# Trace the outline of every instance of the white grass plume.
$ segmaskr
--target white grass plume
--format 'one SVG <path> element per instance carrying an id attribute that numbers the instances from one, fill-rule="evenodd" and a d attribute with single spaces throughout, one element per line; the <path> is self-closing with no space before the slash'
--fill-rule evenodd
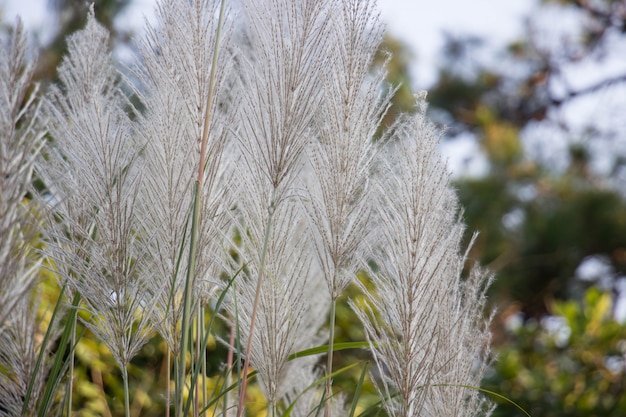
<path id="1" fill-rule="evenodd" d="M 280 203 L 297 176 L 301 156 L 311 137 L 311 124 L 322 99 L 321 79 L 325 71 L 325 57 L 328 41 L 324 39 L 328 19 L 326 1 L 300 0 L 293 1 L 277 0 L 244 1 L 249 26 L 250 52 L 242 50 L 242 93 L 239 99 L 239 118 L 241 124 L 238 135 L 245 168 L 253 176 L 252 181 L 274 190 L 276 204 Z"/>
<path id="2" fill-rule="evenodd" d="M 250 29 L 248 33 L 249 49 L 242 48 L 240 53 L 241 77 L 236 137 L 239 147 L 238 173 L 240 185 L 236 191 L 239 220 L 238 228 L 243 240 L 238 252 L 248 271 L 246 284 L 237 284 L 243 339 L 253 348 L 247 358 L 257 370 L 272 409 L 285 388 L 283 372 L 287 358 L 304 328 L 301 324 L 303 315 L 307 312 L 306 293 L 313 258 L 303 228 L 304 217 L 293 188 L 302 164 L 302 155 L 312 136 L 312 123 L 322 99 L 322 76 L 325 70 L 324 58 L 328 45 L 325 35 L 329 19 L 326 1 L 315 0 L 257 0 L 244 2 L 247 21 Z M 240 394 L 239 416 L 243 410 L 244 380 Z"/>
<path id="3" fill-rule="evenodd" d="M 40 106 L 36 99 L 37 87 L 28 96 L 27 94 L 34 68 L 32 57 L 27 56 L 29 51 L 21 22 L 18 21 L 11 35 L 0 38 L 0 333 L 1 333 L 14 307 L 24 298 L 29 298 L 29 292 L 35 280 L 39 265 L 32 253 L 38 231 L 38 222 L 25 200 L 27 192 L 30 191 L 35 158 L 41 148 L 45 131 L 39 110 Z"/>
<path id="4" fill-rule="evenodd" d="M 71 36 L 68 41 L 68 53 L 59 70 L 60 86 L 51 88 L 46 108 L 51 120 L 50 132 L 53 139 L 39 170 L 50 190 L 55 205 L 50 222 L 48 251 L 63 279 L 69 280 L 72 289 L 79 292 L 93 319 L 85 323 L 110 350 L 120 367 L 124 368 L 145 342 L 151 332 L 146 311 L 151 304 L 144 280 L 145 259 L 149 243 L 134 210 L 140 183 L 139 171 L 135 165 L 140 145 L 133 141 L 130 118 L 125 111 L 126 100 L 119 86 L 119 75 L 113 66 L 108 47 L 108 32 L 96 22 L 91 11 L 86 28 Z"/>
<path id="5" fill-rule="evenodd" d="M 402 417 L 421 416 L 473 416 L 482 410 L 483 402 L 476 391 L 436 384 L 455 384 L 479 386 L 484 366 L 474 366 L 481 359 L 489 340 L 487 325 L 483 319 L 484 291 L 489 279 L 483 272 L 474 269 L 466 281 L 461 278 L 465 257 L 459 250 L 465 227 L 457 220 L 457 199 L 450 185 L 450 177 L 438 151 L 439 131 L 425 118 L 426 104 L 422 96 L 418 102 L 419 113 L 413 118 L 403 120 L 395 127 L 396 131 L 391 140 L 379 185 L 380 237 L 373 256 L 377 266 L 370 272 L 377 292 L 368 295 L 368 302 L 360 306 L 353 305 L 364 325 L 372 346 L 374 357 L 382 375 L 384 395 L 388 398 L 391 392 L 398 395 L 384 404 L 390 415 Z"/>
<path id="6" fill-rule="evenodd" d="M 206 109 L 213 55 L 216 44 L 218 1 L 196 0 L 179 2 L 163 1 L 157 5 L 156 24 L 148 27 L 146 39 L 139 46 L 142 62 L 134 71 L 142 86 L 137 91 L 145 111 L 139 118 L 138 132 L 146 143 L 143 152 L 144 187 L 140 203 L 142 217 L 146 227 L 154 232 L 150 254 L 152 279 L 148 282 L 154 292 L 164 288 L 157 299 L 154 321 L 171 350 L 176 354 L 179 348 L 183 293 L 188 255 L 194 185 L 200 157 L 199 149 Z M 230 69 L 229 44 L 231 21 L 227 20 L 217 61 L 215 93 L 211 104 L 214 114 L 210 121 L 206 167 L 202 193 L 204 205 L 199 228 L 199 250 L 196 262 L 195 286 L 202 294 L 209 295 L 217 285 L 219 271 L 223 270 L 220 260 L 227 253 L 222 244 L 229 217 L 224 215 L 230 204 L 225 192 L 223 155 L 228 143 L 227 128 L 230 116 L 225 111 L 233 109 L 227 89 L 233 82 L 227 78 Z"/>
<path id="7" fill-rule="evenodd" d="M 383 69 L 371 76 L 370 69 L 374 56 L 382 40 L 384 28 L 373 1 L 349 0 L 333 2 L 333 11 L 328 33 L 332 46 L 328 52 L 328 65 L 323 80 L 324 98 L 318 118 L 318 136 L 307 149 L 312 173 L 307 182 L 307 207 L 310 219 L 310 232 L 332 303 L 330 317 L 330 346 L 334 343 L 335 302 L 345 288 L 356 276 L 362 257 L 360 253 L 364 247 L 371 225 L 371 200 L 369 193 L 368 180 L 371 174 L 373 157 L 377 148 L 374 138 L 382 117 L 388 106 L 391 95 L 381 95 L 381 86 L 385 75 Z M 329 349 L 327 360 L 327 375 L 332 372 L 333 352 Z M 329 377 L 326 386 L 326 395 L 330 397 L 332 381 Z M 326 403 L 325 417 L 330 417 L 330 403 Z"/>
<path id="8" fill-rule="evenodd" d="M 313 170 L 312 178 L 307 182 L 313 240 L 332 300 L 336 299 L 355 276 L 358 268 L 355 256 L 364 243 L 368 232 L 371 208 L 368 202 L 368 179 L 371 174 L 372 160 L 376 149 L 374 138 L 382 117 L 388 107 L 390 96 L 381 96 L 381 85 L 384 79 L 384 70 L 373 75 L 369 73 L 374 55 L 382 40 L 384 27 L 381 22 L 373 1 L 349 0 L 335 2 L 328 35 L 333 46 L 328 53 L 328 66 L 324 76 L 324 98 L 319 117 L 319 137 L 312 144 L 309 150 L 309 157 Z"/>

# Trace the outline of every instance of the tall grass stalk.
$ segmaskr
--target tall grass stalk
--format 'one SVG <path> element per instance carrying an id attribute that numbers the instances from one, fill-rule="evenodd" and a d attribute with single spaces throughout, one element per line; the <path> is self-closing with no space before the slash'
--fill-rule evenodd
<path id="1" fill-rule="evenodd" d="M 245 320 L 242 329 L 246 343 L 243 373 L 237 415 L 241 417 L 244 411 L 248 369 L 252 361 L 258 372 L 270 405 L 270 415 L 273 415 L 281 390 L 283 365 L 297 335 L 299 321 L 305 307 L 299 304 L 307 277 L 304 267 L 309 261 L 301 239 L 295 236 L 300 214 L 295 202 L 291 201 L 294 182 L 299 174 L 302 155 L 311 137 L 311 123 L 322 98 L 320 81 L 324 70 L 323 63 L 314 57 L 325 52 L 326 43 L 323 33 L 328 21 L 327 1 L 297 0 L 243 1 L 250 32 L 249 36 L 250 49 L 241 51 L 242 61 L 241 101 L 238 111 L 241 124 L 237 133 L 243 167 L 239 171 L 242 175 L 242 185 L 237 193 L 241 207 L 241 225 L 243 244 L 240 252 L 249 267 L 254 292 L 242 286 L 240 317 Z M 285 244 L 293 244 L 296 252 L 293 256 L 287 252 Z M 255 331 L 259 319 L 264 327 L 260 336 Z M 277 317 L 287 321 L 279 326 L 275 322 Z M 254 352 L 253 347 L 265 351 Z M 295 266 L 289 262 L 302 262 Z M 263 317 L 257 317 L 260 309 Z"/>
<path id="2" fill-rule="evenodd" d="M 237 417 L 241 417 L 243 415 L 245 395 L 247 384 L 250 362 L 250 358 L 252 350 L 253 338 L 256 322 L 256 320 L 265 268 L 265 261 L 273 217 L 275 201 L 275 196 L 273 192 L 270 202 L 270 207 L 268 211 L 267 224 L 265 228 L 266 231 L 261 252 L 259 272 L 256 287 L 248 331 L 248 339 L 245 351 L 245 358 L 242 373 L 241 385 L 240 386 L 237 413 Z"/>
<path id="3" fill-rule="evenodd" d="M 126 367 L 122 367 L 122 376 L 124 388 L 124 402 L 125 416 L 130 416 L 130 394 L 128 382 L 128 372 Z"/>
<path id="4" fill-rule="evenodd" d="M 229 207 L 220 184 L 223 152 L 226 146 L 224 131 L 228 119 L 217 106 L 227 103 L 224 85 L 229 59 L 222 44 L 228 45 L 229 33 L 225 1 L 196 0 L 188 2 L 160 2 L 157 8 L 157 24 L 149 27 L 145 38 L 139 48 L 143 61 L 133 70 L 142 85 L 135 90 L 146 110 L 139 116 L 140 134 L 145 140 L 146 193 L 142 196 L 141 207 L 147 222 L 155 233 L 155 248 L 152 253 L 153 289 L 167 288 L 166 297 L 158 299 L 153 322 L 175 356 L 175 414 L 183 414 L 183 396 L 187 355 L 190 350 L 192 312 L 199 301 L 194 292 L 210 291 L 218 284 L 215 271 L 219 271 L 220 229 L 223 225 L 222 207 Z M 191 397 L 196 392 L 192 386 Z"/>
<path id="5" fill-rule="evenodd" d="M 66 413 L 67 417 L 71 417 L 72 411 L 73 385 L 74 387 L 74 365 L 75 351 L 73 348 L 70 355 L 69 363 L 69 367 L 68 376 L 66 383 L 65 394 L 65 399 Z M 73 327 L 73 331 L 71 335 L 71 341 L 70 339 L 71 346 L 76 346 L 77 342 L 77 338 L 76 331 L 78 323 L 78 317 L 74 315 L 69 325 Z"/>
<path id="6" fill-rule="evenodd" d="M 198 163 L 198 172 L 196 182 L 194 189 L 191 234 L 191 238 L 187 273 L 183 304 L 182 333 L 180 353 L 180 362 L 177 386 L 182 387 L 184 383 L 184 373 L 190 325 L 190 314 L 192 303 L 192 295 L 196 266 L 196 250 L 198 242 L 199 227 L 203 196 L 202 192 L 203 186 L 205 165 L 207 162 L 207 145 L 209 134 L 210 121 L 212 116 L 212 109 L 217 67 L 217 62 L 219 54 L 220 39 L 222 30 L 226 0 L 222 0 L 219 14 L 219 18 L 213 51 L 213 60 L 211 66 L 211 72 L 205 109 L 205 113 L 201 140 L 200 155 Z M 181 393 L 179 391 L 179 403 L 177 416 L 182 416 L 183 400 Z"/>
<path id="7" fill-rule="evenodd" d="M 374 56 L 382 40 L 383 29 L 373 1 L 349 0 L 338 3 L 332 17 L 330 35 L 333 48 L 328 51 L 329 68 L 324 77 L 324 103 L 321 109 L 319 136 L 309 150 L 309 158 L 312 169 L 313 179 L 308 185 L 308 192 L 310 224 L 314 245 L 327 285 L 331 300 L 329 326 L 330 332 L 326 371 L 328 376 L 332 371 L 336 304 L 345 287 L 353 280 L 360 265 L 360 254 L 366 243 L 371 226 L 371 196 L 368 181 L 373 169 L 373 158 L 376 152 L 375 135 L 391 99 L 391 93 L 382 93 L 381 85 L 385 75 L 384 68 L 371 73 Z M 332 380 L 327 378 L 325 396 L 331 397 Z M 326 401 L 324 416 L 330 417 L 330 401 Z"/>
<path id="8" fill-rule="evenodd" d="M 71 290 L 80 294 L 86 311 L 92 316 L 83 322 L 109 349 L 123 373 L 130 361 L 148 339 L 152 331 L 150 323 L 151 295 L 147 292 L 144 271 L 150 239 L 142 236 L 141 219 L 137 216 L 136 197 L 141 186 L 142 176 L 136 165 L 140 145 L 132 137 L 130 116 L 125 111 L 128 102 L 119 83 L 120 75 L 114 68 L 108 48 L 108 32 L 96 22 L 92 9 L 86 27 L 68 39 L 69 52 L 59 70 L 60 85 L 51 88 L 44 107 L 50 120 L 49 129 L 55 140 L 47 145 L 45 163 L 38 172 L 48 187 L 49 199 L 53 206 L 46 231 L 46 248 L 63 280 L 68 280 Z M 125 389 L 126 405 L 130 394 Z"/>

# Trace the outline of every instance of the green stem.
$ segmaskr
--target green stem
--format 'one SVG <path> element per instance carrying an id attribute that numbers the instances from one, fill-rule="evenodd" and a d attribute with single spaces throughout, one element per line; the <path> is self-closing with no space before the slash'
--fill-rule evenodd
<path id="1" fill-rule="evenodd" d="M 330 376 L 332 373 L 333 362 L 335 330 L 336 312 L 336 298 L 333 296 L 330 313 L 329 324 L 329 338 L 327 359 L 326 376 L 327 376 L 325 394 L 324 393 L 325 405 L 325 417 L 330 417 L 330 398 L 332 394 L 332 380 Z"/>
<path id="2" fill-rule="evenodd" d="M 68 379 L 67 383 L 66 400 L 65 398 L 67 409 L 67 417 L 71 417 L 72 404 L 73 392 L 74 370 L 75 351 L 73 349 L 70 354 L 69 363 Z M 73 318 L 73 331 L 71 337 L 71 345 L 76 347 L 76 334 L 77 318 L 77 314 Z"/>
<path id="3" fill-rule="evenodd" d="M 77 314 L 78 309 L 81 299 L 80 293 L 76 292 L 74 295 L 71 308 L 68 315 L 68 320 L 58 343 L 59 349 L 54 356 L 54 361 L 49 373 L 41 403 L 38 408 L 38 416 L 43 417 L 47 415 L 53 401 L 56 389 L 61 379 L 65 361 L 65 353 L 68 348 L 73 350 L 76 346 L 71 346 L 69 341 L 71 336 L 75 331 L 72 327 L 75 322 L 74 318 Z M 32 391 L 28 391 L 27 396 L 24 401 L 24 406 L 25 412 L 29 399 L 28 394 Z M 44 355 L 45 350 L 40 351 L 40 358 Z M 48 331 L 45 336 L 48 337 L 49 333 Z M 49 331 L 53 326 L 49 326 Z"/>
<path id="4" fill-rule="evenodd" d="M 187 352 L 189 348 L 191 309 L 193 293 L 192 295 L 195 272 L 195 263 L 198 231 L 197 230 L 197 225 L 199 218 L 201 194 L 199 190 L 201 184 L 201 180 L 197 180 L 194 189 L 194 208 L 193 212 L 190 248 L 189 252 L 188 269 L 186 280 L 183 302 L 183 314 L 181 332 L 181 343 L 179 353 L 179 361 L 176 378 L 177 406 L 176 417 L 183 417 L 183 407 L 184 403 L 183 394 L 183 389 L 185 380 L 186 360 Z M 190 390 L 191 396 L 194 390 Z"/>
<path id="5" fill-rule="evenodd" d="M 207 398 L 206 388 L 207 386 L 207 373 L 206 350 L 206 345 L 207 344 L 203 343 L 201 352 L 202 356 L 201 362 L 202 382 L 203 391 L 202 392 L 202 409 L 206 408 Z M 205 338 L 204 332 L 205 330 L 205 320 L 204 309 L 199 310 L 199 315 L 198 319 L 200 323 L 199 330 L 200 331 L 199 338 L 203 342 Z M 211 329 L 206 329 L 207 333 Z M 206 415 L 206 411 L 201 414 Z"/>
<path id="6" fill-rule="evenodd" d="M 203 324 L 201 320 L 200 313 L 200 307 L 198 304 L 196 307 L 196 341 L 195 358 L 199 360 L 201 353 L 201 348 L 200 344 L 202 339 L 202 332 L 201 328 Z M 196 383 L 195 388 L 194 412 L 194 416 L 197 417 L 199 416 L 199 394 L 200 385 Z M 205 385 L 203 385 L 203 392 L 207 391 L 204 389 Z M 194 369 L 194 373 L 199 370 Z M 204 384 L 204 375 L 202 381 Z"/>
<path id="7" fill-rule="evenodd" d="M 204 176 L 205 161 L 207 157 L 207 147 L 211 114 L 211 106 L 213 99 L 221 34 L 225 9 L 226 0 L 222 0 L 214 48 L 207 101 L 205 112 L 197 179 L 194 186 L 193 195 L 193 212 L 191 230 L 191 237 L 189 253 L 187 274 L 183 302 L 183 309 L 181 347 L 179 353 L 179 364 L 176 378 L 177 406 L 176 417 L 182 417 L 184 402 L 183 398 L 184 376 L 186 366 L 186 355 L 189 345 L 189 335 L 191 308 L 193 301 L 193 289 L 198 236 L 198 228 L 202 204 L 202 192 Z"/>
<path id="8" fill-rule="evenodd" d="M 64 294 L 67 288 L 67 281 L 62 287 L 58 296 L 49 324 L 40 347 L 36 363 L 31 375 L 29 381 L 24 397 L 21 411 L 21 415 L 27 415 L 30 400 L 35 388 L 35 384 L 45 356 L 53 333 L 53 329 L 55 329 L 55 322 L 62 306 Z M 50 385 L 54 381 L 48 380 L 46 386 Z M 61 352 L 64 347 L 63 345 L 59 345 Z"/>
<path id="9" fill-rule="evenodd" d="M 126 417 L 130 417 L 130 406 L 129 393 L 128 378 L 128 374 L 126 365 L 122 367 L 122 374 L 124 386 L 124 391 L 125 411 L 125 415 Z"/>
<path id="10" fill-rule="evenodd" d="M 173 364 L 174 370 L 174 386 L 175 384 L 174 401 L 175 401 L 174 408 L 175 411 L 174 416 L 177 417 L 182 416 L 182 413 L 179 414 L 178 408 L 179 400 L 182 401 L 183 389 L 184 385 L 184 380 L 179 380 L 179 375 L 181 375 L 179 370 L 181 363 L 180 359 L 181 353 L 179 352 L 177 357 Z M 183 366 L 185 363 L 185 361 L 182 361 Z"/>
<path id="11" fill-rule="evenodd" d="M 231 327 L 230 331 L 229 346 L 227 358 L 227 362 L 226 366 L 227 372 L 225 380 L 225 386 L 227 387 L 232 384 L 233 361 L 234 357 L 233 346 L 235 346 L 235 328 Z M 223 407 L 223 416 L 228 417 L 229 413 L 228 400 L 228 391 L 224 392 Z"/>
<path id="12" fill-rule="evenodd" d="M 166 370 L 166 404 L 165 417 L 170 417 L 171 397 L 170 381 L 171 375 L 171 354 L 169 344 L 166 348 L 166 353 L 167 357 L 166 362 L 167 369 Z"/>

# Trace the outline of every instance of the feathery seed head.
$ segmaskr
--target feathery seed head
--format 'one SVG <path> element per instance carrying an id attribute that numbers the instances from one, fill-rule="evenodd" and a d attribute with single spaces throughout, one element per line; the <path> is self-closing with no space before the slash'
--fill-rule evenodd
<path id="1" fill-rule="evenodd" d="M 384 154 L 383 169 L 378 180 L 378 214 L 381 227 L 372 257 L 377 264 L 377 271 L 370 270 L 376 289 L 375 294 L 368 294 L 368 303 L 364 308 L 353 305 L 362 321 L 373 347 L 374 357 L 382 375 L 382 388 L 386 393 L 397 392 L 398 397 L 384 405 L 392 416 L 432 415 L 473 416 L 486 404 L 477 393 L 457 386 L 462 385 L 478 386 L 485 368 L 475 369 L 475 361 L 484 357 L 489 335 L 482 313 L 489 276 L 475 268 L 465 282 L 461 277 L 466 258 L 459 250 L 464 229 L 457 217 L 457 199 L 450 185 L 449 174 L 437 151 L 439 132 L 426 118 L 424 96 L 418 96 L 420 112 L 413 118 L 399 121 Z"/>

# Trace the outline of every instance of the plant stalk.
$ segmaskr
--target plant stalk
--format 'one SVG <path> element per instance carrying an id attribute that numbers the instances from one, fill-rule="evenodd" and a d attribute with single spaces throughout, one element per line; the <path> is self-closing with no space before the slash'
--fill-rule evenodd
<path id="1" fill-rule="evenodd" d="M 207 400 L 207 370 L 206 351 L 207 347 L 205 342 L 204 344 L 203 342 L 201 351 L 202 357 L 201 361 L 202 383 L 202 410 L 206 410 Z M 199 309 L 199 315 L 198 319 L 200 324 L 199 329 L 199 340 L 204 342 L 205 338 L 204 332 L 205 326 L 205 313 L 204 309 Z M 202 414 L 206 416 L 206 411 L 203 411 Z M 207 331 L 211 331 L 208 328 Z"/>
<path id="2" fill-rule="evenodd" d="M 234 351 L 233 347 L 235 342 L 235 328 L 231 326 L 230 333 L 229 344 L 226 367 L 227 371 L 225 382 L 226 387 L 230 386 L 232 383 L 233 361 L 234 357 Z M 228 417 L 229 413 L 228 400 L 228 392 L 225 392 L 223 400 L 224 401 L 223 412 L 224 417 Z"/>
<path id="3" fill-rule="evenodd" d="M 124 395 L 125 415 L 126 417 L 130 417 L 130 406 L 129 395 L 128 376 L 127 367 L 125 364 L 122 368 L 122 373 L 124 388 Z"/>
<path id="4" fill-rule="evenodd" d="M 65 399 L 67 408 L 67 417 L 71 417 L 72 405 L 73 392 L 74 374 L 74 369 L 75 353 L 74 349 L 72 349 L 69 360 L 69 366 L 67 386 L 67 394 Z M 76 334 L 77 318 L 76 314 L 73 318 L 73 330 L 71 338 L 71 346 L 76 346 Z"/>
<path id="5" fill-rule="evenodd" d="M 168 345 L 166 348 L 167 363 L 166 364 L 167 368 L 166 373 L 166 408 L 165 417 L 170 417 L 171 397 L 170 381 L 171 375 L 171 353 Z"/>
<path id="6" fill-rule="evenodd" d="M 242 417 L 243 413 L 243 405 L 245 397 L 245 393 L 247 384 L 247 376 L 249 368 L 250 356 L 252 347 L 252 343 L 261 290 L 261 286 L 264 275 L 265 267 L 265 262 L 273 218 L 275 210 L 275 205 L 276 187 L 274 187 L 270 202 L 270 206 L 268 209 L 268 215 L 263 245 L 260 262 L 259 275 L 257 283 L 249 332 L 245 356 L 243 371 L 241 377 L 242 378 L 237 412 L 237 417 Z"/>
<path id="7" fill-rule="evenodd" d="M 211 106 L 213 99 L 219 51 L 219 45 L 223 23 L 226 0 L 222 0 L 220 10 L 217 32 L 215 40 L 207 101 L 205 112 L 197 179 L 194 187 L 193 210 L 188 266 L 183 303 L 183 309 L 181 347 L 179 354 L 179 366 L 177 374 L 177 417 L 183 417 L 183 397 L 184 375 L 186 366 L 186 355 L 189 344 L 189 326 L 193 294 L 193 286 L 195 274 L 198 233 L 202 203 L 202 190 L 203 186 L 205 162 L 207 158 L 207 146 L 211 116 Z"/>
<path id="8" fill-rule="evenodd" d="M 332 381 L 331 377 L 333 364 L 334 344 L 335 332 L 336 310 L 336 305 L 337 299 L 333 296 L 330 313 L 329 324 L 329 337 L 327 358 L 326 375 L 327 377 L 324 397 L 325 403 L 325 417 L 330 417 L 330 398 L 332 395 Z"/>

